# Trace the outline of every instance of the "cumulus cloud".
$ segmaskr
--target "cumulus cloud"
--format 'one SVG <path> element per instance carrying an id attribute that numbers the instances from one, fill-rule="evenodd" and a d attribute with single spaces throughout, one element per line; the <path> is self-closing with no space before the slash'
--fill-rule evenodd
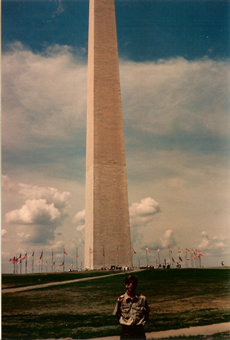
<path id="1" fill-rule="evenodd" d="M 230 122 L 228 97 L 230 68 L 228 62 L 207 59 L 190 61 L 181 58 L 166 60 L 161 60 L 157 62 L 139 63 L 128 61 L 122 61 L 120 67 L 122 91 L 122 97 L 125 126 L 129 127 L 128 137 L 134 139 L 133 134 L 137 132 L 155 136 L 181 136 L 202 134 L 206 136 L 228 136 Z M 2 57 L 3 103 L 2 101 L 3 113 L 2 117 L 3 125 L 3 147 L 21 149 L 42 145 L 46 148 L 52 142 L 61 141 L 66 143 L 76 137 L 76 132 L 85 129 L 85 122 L 87 83 L 87 68 L 86 64 L 74 56 L 70 47 L 56 45 L 49 48 L 42 54 L 34 53 L 17 42 Z M 171 138 L 171 143 L 176 141 Z"/>
<path id="2" fill-rule="evenodd" d="M 230 122 L 229 115 L 229 105 L 228 101 L 230 68 L 228 62 L 219 62 L 208 59 L 192 61 L 188 61 L 182 58 L 163 60 L 156 62 L 141 63 L 129 62 L 122 62 L 121 67 L 121 79 L 124 109 L 126 120 L 126 124 L 131 128 L 156 135 L 167 135 L 181 131 L 185 133 L 196 133 L 202 131 L 214 135 L 223 135 L 228 136 Z"/>
<path id="3" fill-rule="evenodd" d="M 77 231 L 82 231 L 85 227 L 85 209 L 80 211 L 75 215 L 74 219 L 74 223 L 77 225 L 76 228 Z"/>
<path id="4" fill-rule="evenodd" d="M 24 202 L 20 208 L 8 211 L 5 215 L 5 222 L 8 224 L 16 225 L 17 233 L 23 241 L 29 241 L 35 243 L 48 243 L 55 238 L 55 231 L 62 223 L 66 217 L 68 204 L 71 196 L 69 192 L 62 192 L 55 188 L 51 187 L 43 187 L 35 185 L 30 185 L 23 183 L 15 183 L 14 188 L 18 189 L 15 192 L 17 196 L 23 198 Z M 9 176 L 6 180 L 10 181 Z"/>
<path id="5" fill-rule="evenodd" d="M 162 248 L 170 248 L 168 247 L 172 248 L 177 244 L 174 236 L 173 230 L 170 229 L 166 230 L 163 234 L 163 235 L 160 239 L 161 244 Z"/>
<path id="6" fill-rule="evenodd" d="M 57 208 L 55 208 L 54 204 L 48 204 L 46 200 L 44 199 L 39 199 L 35 200 L 27 200 L 23 206 L 19 209 L 14 210 L 6 214 L 6 222 L 8 223 L 23 224 L 47 224 L 56 222 L 59 217 L 60 219 L 60 213 Z"/>
<path id="7" fill-rule="evenodd" d="M 20 183 L 19 186 L 19 194 L 20 194 L 29 199 L 35 200 L 40 199 L 44 199 L 49 203 L 53 203 L 56 208 L 60 209 L 64 209 L 68 203 L 69 199 L 71 195 L 70 192 L 62 192 L 58 191 L 58 189 L 51 187 L 42 187 L 34 185 L 30 185 L 22 183 Z"/>
<path id="8" fill-rule="evenodd" d="M 129 210 L 130 211 L 130 215 L 131 217 L 138 216 L 143 216 L 143 217 L 147 216 L 151 216 L 155 214 L 160 211 L 159 203 L 154 200 L 153 198 L 150 197 L 144 198 L 139 202 L 133 202 Z"/>
<path id="9" fill-rule="evenodd" d="M 152 198 L 151 197 L 148 197 L 141 199 L 141 201 L 132 203 L 129 209 L 131 224 L 134 227 L 141 227 L 147 225 L 152 219 L 154 215 L 160 212 L 160 208 L 159 203 Z"/>
<path id="10" fill-rule="evenodd" d="M 206 231 L 203 231 L 201 235 L 202 240 L 198 247 L 199 250 L 201 250 L 207 255 L 218 253 L 219 254 L 230 254 L 230 250 L 229 252 L 230 246 L 230 239 L 226 237 L 214 236 L 210 237 Z"/>
<path id="11" fill-rule="evenodd" d="M 44 54 L 37 54 L 25 48 L 19 43 L 15 43 L 11 47 L 2 57 L 3 69 L 2 77 L 3 85 L 2 117 L 3 125 L 3 145 L 8 148 L 14 148 L 18 149 L 41 145 L 48 147 L 51 142 L 59 140 L 64 141 L 69 140 L 75 133 L 76 127 L 80 128 L 85 126 L 86 92 L 86 78 L 87 72 L 85 64 L 76 60 L 68 46 L 55 46 L 48 48 Z"/>

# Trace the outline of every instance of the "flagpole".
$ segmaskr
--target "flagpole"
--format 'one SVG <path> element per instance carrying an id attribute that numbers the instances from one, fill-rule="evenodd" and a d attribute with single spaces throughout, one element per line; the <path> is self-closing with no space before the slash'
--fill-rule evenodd
<path id="1" fill-rule="evenodd" d="M 78 252 L 78 248 L 76 248 L 76 269 L 78 272 L 78 255 L 79 257 Z"/>
<path id="2" fill-rule="evenodd" d="M 159 262 L 158 266 L 161 267 L 160 259 L 160 255 L 159 252 L 160 254 L 160 249 L 159 248 L 156 250 L 158 254 L 158 262 Z"/>
<path id="3" fill-rule="evenodd" d="M 27 252 L 26 252 L 25 265 L 25 272 L 27 275 Z"/>
<path id="4" fill-rule="evenodd" d="M 146 266 L 149 267 L 149 263 L 148 252 L 148 248 L 146 248 Z"/>
<path id="5" fill-rule="evenodd" d="M 104 262 L 103 260 L 104 267 L 104 269 L 106 265 L 105 264 L 105 253 L 104 244 L 103 246 L 103 258 Z"/>
<path id="6" fill-rule="evenodd" d="M 33 251 L 32 260 L 32 273 L 34 273 L 34 253 Z"/>
<path id="7" fill-rule="evenodd" d="M 20 274 L 22 274 L 22 257 L 20 255 Z"/>
<path id="8" fill-rule="evenodd" d="M 42 250 L 42 254 L 41 265 L 41 272 L 43 272 L 43 252 Z"/>
<path id="9" fill-rule="evenodd" d="M 52 248 L 51 257 L 51 272 L 53 272 L 53 250 Z"/>

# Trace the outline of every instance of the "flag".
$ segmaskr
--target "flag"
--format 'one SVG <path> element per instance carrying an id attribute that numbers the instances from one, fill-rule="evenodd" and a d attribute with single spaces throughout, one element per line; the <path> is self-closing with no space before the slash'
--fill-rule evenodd
<path id="1" fill-rule="evenodd" d="M 30 256 L 30 257 L 34 257 L 34 250 L 33 252 Z"/>
<path id="2" fill-rule="evenodd" d="M 190 251 L 187 247 L 186 249 L 186 253 L 190 253 Z"/>
<path id="3" fill-rule="evenodd" d="M 25 254 L 22 258 L 22 260 L 25 260 L 27 256 L 27 253 L 25 253 Z"/>
<path id="4" fill-rule="evenodd" d="M 43 255 L 43 249 L 40 255 L 40 261 L 42 259 Z"/>
<path id="5" fill-rule="evenodd" d="M 132 247 L 132 250 L 131 250 L 135 255 L 136 253 L 136 252 Z"/>
<path id="6" fill-rule="evenodd" d="M 182 251 L 179 247 L 178 249 L 178 253 L 182 253 Z"/>
<path id="7" fill-rule="evenodd" d="M 158 247 L 156 250 L 159 254 L 160 250 Z"/>
<path id="8" fill-rule="evenodd" d="M 21 259 L 21 253 L 19 256 L 14 259 L 17 261 L 20 259 Z"/>
<path id="9" fill-rule="evenodd" d="M 68 255 L 66 251 L 65 250 L 64 248 L 64 255 Z"/>
<path id="10" fill-rule="evenodd" d="M 199 251 L 197 251 L 197 256 L 199 257 L 204 256 L 202 255 L 204 254 Z"/>
<path id="11" fill-rule="evenodd" d="M 64 266 L 64 261 L 60 264 L 58 265 L 60 266 Z"/>

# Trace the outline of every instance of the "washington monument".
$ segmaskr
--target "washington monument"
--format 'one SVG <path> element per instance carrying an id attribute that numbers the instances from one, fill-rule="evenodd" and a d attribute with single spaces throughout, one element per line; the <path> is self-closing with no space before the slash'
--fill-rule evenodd
<path id="1" fill-rule="evenodd" d="M 87 119 L 86 176 L 86 207 L 85 230 L 85 268 L 96 269 L 103 267 L 118 266 L 131 266 L 132 262 L 127 187 L 125 153 L 121 101 L 119 68 L 114 0 L 90 0 L 89 17 L 88 67 Z"/>

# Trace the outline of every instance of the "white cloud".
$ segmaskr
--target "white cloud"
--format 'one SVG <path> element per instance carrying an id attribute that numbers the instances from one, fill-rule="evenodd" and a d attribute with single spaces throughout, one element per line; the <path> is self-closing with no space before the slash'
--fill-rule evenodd
<path id="1" fill-rule="evenodd" d="M 151 197 L 148 197 L 141 199 L 140 202 L 136 202 L 132 203 L 129 209 L 130 216 L 131 226 L 136 228 L 140 228 L 149 224 L 152 220 L 154 215 L 160 212 L 160 208 L 159 203 L 152 198 Z"/>
<path id="2" fill-rule="evenodd" d="M 46 54 L 37 54 L 30 51 L 23 47 L 20 43 L 15 43 L 10 50 L 2 56 L 3 70 L 2 76 L 3 86 L 3 114 L 2 118 L 3 122 L 3 142 L 4 146 L 18 149 L 31 147 L 42 143 L 43 147 L 48 147 L 49 143 L 45 143 L 44 138 L 50 141 L 63 140 L 61 141 L 69 140 L 75 133 L 77 127 L 85 127 L 86 89 L 86 76 L 87 74 L 86 65 L 81 62 L 77 62 L 74 58 L 69 47 L 65 46 L 57 46 L 47 49 Z"/>
<path id="3" fill-rule="evenodd" d="M 161 60 L 157 62 L 141 63 L 122 61 L 120 67 L 122 91 L 122 98 L 125 124 L 132 133 L 141 132 L 157 136 L 178 135 L 178 132 L 186 134 L 206 133 L 215 136 L 228 136 L 230 123 L 229 114 L 229 81 L 230 71 L 229 62 L 208 60 L 188 61 L 182 58 L 166 60 Z M 23 149 L 29 147 L 42 145 L 47 148 L 51 142 L 60 141 L 67 142 L 76 138 L 76 132 L 85 129 L 87 82 L 87 66 L 72 55 L 71 49 L 67 46 L 60 46 L 56 45 L 48 49 L 42 54 L 37 54 L 23 47 L 20 43 L 15 43 L 9 51 L 2 56 L 3 72 L 2 76 L 3 84 L 3 146 L 9 148 Z"/>
<path id="4" fill-rule="evenodd" d="M 220 153 L 222 144 L 217 143 L 229 134 L 229 66 L 227 62 L 208 60 L 187 61 L 180 58 L 176 59 L 147 63 L 122 62 L 120 67 L 124 121 L 126 133 L 127 166 L 130 202 L 136 202 L 130 205 L 131 227 L 135 246 L 164 247 L 175 242 L 190 247 L 199 245 L 220 253 L 224 242 L 220 235 L 224 235 L 227 241 L 229 214 L 229 160 Z M 3 70 L 3 162 L 4 172 L 11 174 L 14 181 L 6 175 L 3 176 L 4 204 L 3 218 L 8 212 L 8 218 L 15 223 L 32 221 L 37 223 L 7 225 L 9 243 L 4 244 L 5 249 L 13 245 L 14 231 L 22 236 L 15 241 L 19 250 L 25 240 L 39 244 L 54 245 L 60 242 L 70 245 L 73 240 L 73 230 L 83 241 L 84 213 L 82 209 L 72 220 L 76 210 L 83 208 L 84 185 L 83 173 L 85 138 L 86 96 L 86 82 L 87 68 L 85 64 L 75 58 L 68 46 L 54 46 L 42 54 L 36 54 L 17 43 L 11 50 L 2 56 Z M 207 140 L 207 149 L 197 154 L 196 143 L 200 136 Z M 209 225 L 209 234 L 217 237 L 204 236 L 200 243 L 200 234 L 205 225 Z M 66 175 L 66 169 L 74 169 L 71 178 Z M 191 150 L 186 149 L 189 136 L 194 135 L 190 141 Z M 178 136 L 182 136 L 180 145 L 173 143 Z M 30 185 L 18 182 L 38 183 L 43 185 Z M 213 144 L 209 144 L 210 135 L 214 138 Z M 218 153 L 211 147 L 219 145 Z M 165 145 L 165 139 L 169 139 L 169 144 Z M 203 147 L 202 141 L 198 144 Z"/>
<path id="5" fill-rule="evenodd" d="M 215 135 L 223 135 L 228 136 L 230 123 L 229 114 L 229 84 L 230 68 L 228 62 L 219 62 L 207 59 L 206 60 L 188 61 L 182 58 L 167 60 L 161 60 L 157 62 L 142 63 L 128 62 L 122 62 L 121 67 L 121 75 L 122 93 L 126 123 L 129 127 L 156 135 L 167 135 L 180 130 L 186 133 L 204 131 Z"/>
<path id="6" fill-rule="evenodd" d="M 155 214 L 160 211 L 159 203 L 154 200 L 153 198 L 150 197 L 144 198 L 139 202 L 133 202 L 129 210 L 130 211 L 130 215 L 131 217 L 140 216 L 140 217 L 151 216 Z"/>
<path id="7" fill-rule="evenodd" d="M 23 232 L 18 232 L 17 235 L 19 237 L 23 240 L 30 240 L 31 236 L 30 234 L 26 234 Z"/>
<path id="8" fill-rule="evenodd" d="M 19 193 L 25 197 L 29 199 L 44 199 L 49 203 L 53 203 L 56 208 L 60 209 L 64 209 L 68 203 L 69 200 L 71 195 L 70 192 L 61 192 L 56 189 L 57 188 L 47 187 L 42 187 L 34 185 L 30 185 L 22 183 L 20 183 L 19 186 Z"/>
<path id="9" fill-rule="evenodd" d="M 44 199 L 39 199 L 35 200 L 26 200 L 25 204 L 20 208 L 22 209 L 18 209 L 8 212 L 6 215 L 6 223 L 21 224 L 44 224 L 42 225 L 53 223 L 57 221 L 61 214 L 57 208 L 55 208 L 54 204 L 48 204 L 46 200 Z"/>
<path id="10" fill-rule="evenodd" d="M 163 235 L 160 239 L 162 248 L 170 248 L 168 247 L 172 248 L 177 244 L 175 238 L 174 239 L 174 234 L 172 230 L 170 229 L 166 230 L 163 234 Z"/>
<path id="11" fill-rule="evenodd" d="M 203 251 L 205 255 L 216 254 L 216 253 L 224 255 L 225 254 L 226 254 L 230 255 L 230 238 L 221 236 L 209 236 L 209 234 L 205 231 L 203 231 L 201 235 L 202 237 L 201 243 L 198 245 L 198 249 Z"/>
<path id="12" fill-rule="evenodd" d="M 64 191 L 60 191 L 56 188 L 52 187 L 43 187 L 35 185 L 31 185 L 23 183 L 19 183 L 12 181 L 10 177 L 4 176 L 8 183 L 13 183 L 14 192 L 13 196 L 17 198 L 16 200 L 20 201 L 19 198 L 23 198 L 23 203 L 20 208 L 12 209 L 5 214 L 5 223 L 9 225 L 14 225 L 16 233 L 21 242 L 49 244 L 55 240 L 55 232 L 58 227 L 62 226 L 69 213 L 69 204 L 71 196 L 70 192 Z"/>
<path id="13" fill-rule="evenodd" d="M 79 231 L 83 231 L 85 227 L 85 209 L 80 211 L 74 216 L 74 223 L 76 223 L 77 227 L 76 225 L 76 230 Z"/>

